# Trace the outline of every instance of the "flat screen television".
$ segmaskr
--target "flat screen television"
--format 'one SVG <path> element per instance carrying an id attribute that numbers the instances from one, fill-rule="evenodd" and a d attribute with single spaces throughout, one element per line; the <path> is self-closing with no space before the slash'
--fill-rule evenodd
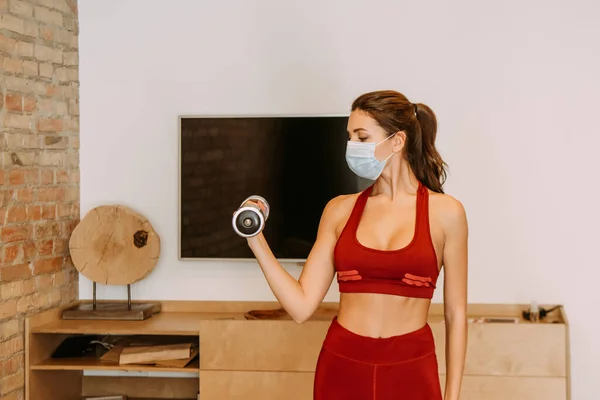
<path id="1" fill-rule="evenodd" d="M 264 197 L 270 203 L 270 214 L 263 232 L 274 254 L 280 261 L 299 262 L 305 261 L 314 243 L 323 209 L 329 200 L 341 194 L 357 193 L 372 183 L 358 177 L 350 171 L 345 160 L 345 151 L 348 135 L 346 130 L 348 116 L 335 115 L 329 116 L 307 116 L 179 116 L 180 153 L 179 162 L 179 259 L 197 259 L 245 260 L 254 258 L 244 238 L 237 236 L 232 227 L 232 214 L 248 196 L 256 194 Z"/>

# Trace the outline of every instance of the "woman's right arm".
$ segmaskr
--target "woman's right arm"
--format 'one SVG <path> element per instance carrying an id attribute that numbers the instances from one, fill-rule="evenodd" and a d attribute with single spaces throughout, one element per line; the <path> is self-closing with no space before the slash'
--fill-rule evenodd
<path id="1" fill-rule="evenodd" d="M 329 289 L 334 275 L 334 267 L 333 252 L 337 240 L 335 232 L 340 212 L 339 204 L 344 195 L 333 199 L 326 206 L 322 214 L 315 243 L 309 255 L 298 280 L 288 273 L 279 263 L 273 254 L 262 232 L 258 235 L 248 239 L 248 243 L 256 258 L 263 272 L 270 287 L 278 301 L 291 317 L 298 323 L 304 322 L 314 313 Z"/>

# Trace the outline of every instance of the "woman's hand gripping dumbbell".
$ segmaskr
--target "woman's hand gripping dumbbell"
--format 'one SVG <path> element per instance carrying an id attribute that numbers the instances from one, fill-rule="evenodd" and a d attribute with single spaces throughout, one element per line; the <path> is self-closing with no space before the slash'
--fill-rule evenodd
<path id="1" fill-rule="evenodd" d="M 262 197 L 257 195 L 253 195 L 244 200 L 238 209 L 234 212 L 232 220 L 232 225 L 235 232 L 240 236 L 246 238 L 254 237 L 262 231 L 269 216 L 270 207 L 267 201 Z"/>

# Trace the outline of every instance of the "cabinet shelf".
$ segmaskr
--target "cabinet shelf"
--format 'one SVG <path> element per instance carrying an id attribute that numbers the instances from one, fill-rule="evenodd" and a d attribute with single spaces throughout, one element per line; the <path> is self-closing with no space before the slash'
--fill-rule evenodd
<path id="1" fill-rule="evenodd" d="M 31 370 L 62 371 L 104 370 L 107 371 L 113 370 L 118 371 L 143 372 L 199 372 L 199 362 L 198 358 L 190 362 L 187 366 L 182 368 L 150 365 L 128 364 L 122 365 L 112 362 L 102 361 L 95 358 L 51 358 L 30 366 Z"/>
<path id="2" fill-rule="evenodd" d="M 43 324 L 31 328 L 31 333 L 62 334 L 95 334 L 118 335 L 134 335 L 142 332 L 146 335 L 167 335 L 174 336 L 197 335 L 199 331 L 199 321 L 207 317 L 208 313 L 179 312 L 171 313 L 161 312 L 146 320 L 142 321 L 123 321 L 85 320 L 65 320 L 58 318 Z M 224 312 L 221 318 L 235 319 L 236 317 Z"/>

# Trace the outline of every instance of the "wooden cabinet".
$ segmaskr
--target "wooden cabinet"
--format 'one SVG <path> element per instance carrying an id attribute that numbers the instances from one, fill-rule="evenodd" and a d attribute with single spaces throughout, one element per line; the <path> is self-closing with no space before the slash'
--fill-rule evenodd
<path id="1" fill-rule="evenodd" d="M 278 308 L 277 303 L 237 302 L 163 302 L 161 313 L 145 321 L 82 321 L 62 320 L 58 309 L 31 316 L 26 323 L 26 399 L 31 400 L 76 400 L 85 395 L 125 394 L 135 399 L 197 399 L 200 392 L 200 400 L 280 400 L 311 400 L 315 365 L 324 338 L 332 318 L 336 313 L 337 304 L 324 304 L 312 319 L 300 325 L 290 320 L 246 320 L 244 313 L 249 310 Z M 525 307 L 514 305 L 469 305 L 469 340 L 462 395 L 462 400 L 538 400 L 568 400 L 569 374 L 568 326 L 562 308 L 551 314 L 546 322 L 533 324 L 520 319 L 520 310 Z M 130 335 L 197 336 L 200 344 L 200 359 L 184 368 L 177 368 L 129 365 L 125 366 L 92 360 L 71 359 L 51 360 L 50 355 L 66 337 L 79 334 Z M 442 386 L 445 378 L 444 326 L 441 305 L 432 305 L 429 322 L 434 333 Z M 189 378 L 155 378 L 112 376 L 84 376 L 83 370 L 162 372 L 188 372 Z M 477 317 L 516 317 L 519 323 L 478 323 Z"/>

